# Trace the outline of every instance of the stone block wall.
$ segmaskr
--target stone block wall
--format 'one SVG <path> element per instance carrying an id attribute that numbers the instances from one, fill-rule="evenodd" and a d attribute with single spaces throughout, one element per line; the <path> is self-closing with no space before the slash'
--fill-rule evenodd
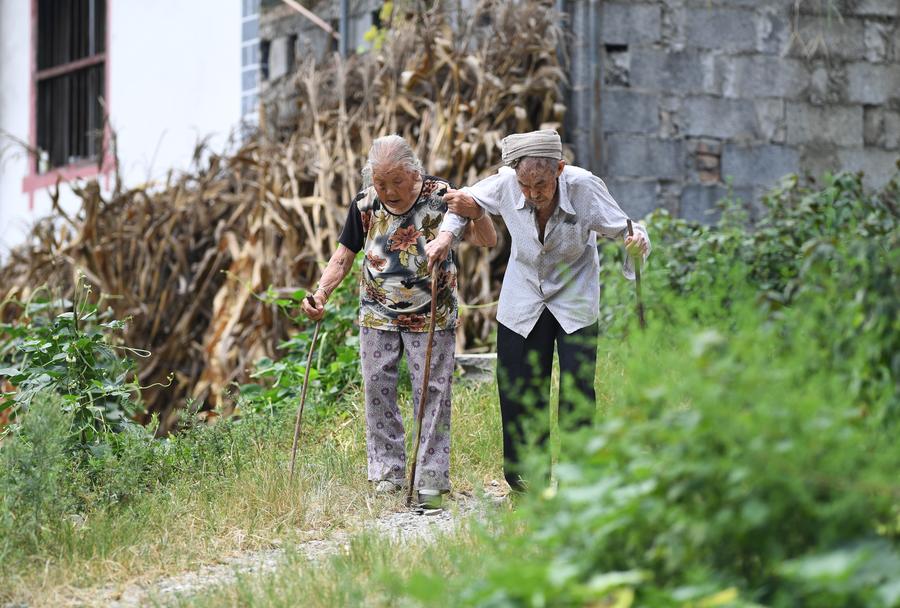
<path id="1" fill-rule="evenodd" d="M 753 214 L 759 213 L 758 197 L 787 173 L 816 176 L 826 170 L 864 170 L 867 185 L 877 187 L 890 180 L 900 153 L 900 0 L 741 0 L 607 0 L 601 3 L 600 35 L 602 48 L 600 102 L 603 155 L 598 170 L 625 211 L 637 218 L 660 206 L 686 218 L 709 222 L 716 221 L 716 202 L 730 192 L 745 201 Z"/>

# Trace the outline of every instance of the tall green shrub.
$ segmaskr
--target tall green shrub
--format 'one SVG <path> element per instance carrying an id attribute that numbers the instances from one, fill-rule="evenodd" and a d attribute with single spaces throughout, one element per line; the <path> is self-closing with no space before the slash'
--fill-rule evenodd
<path id="1" fill-rule="evenodd" d="M 73 414 L 64 410 L 62 398 L 51 392 L 39 392 L 32 397 L 28 411 L 21 417 L 18 433 L 6 438 L 0 446 L 0 560 L 17 550 L 32 553 L 65 522 L 65 516 L 71 512 L 75 501 L 72 478 L 73 465 L 69 441 L 73 425 Z"/>
<path id="2" fill-rule="evenodd" d="M 539 492 L 523 498 L 511 535 L 502 537 L 482 559 L 477 578 L 412 577 L 409 594 L 434 606 L 444 597 L 454 597 L 457 604 L 484 606 L 680 606 L 877 607 L 900 606 L 900 448 L 896 440 L 900 337 L 900 264 L 898 178 L 880 193 L 865 193 L 858 174 L 829 175 L 817 190 L 788 179 L 765 198 L 770 214 L 753 228 L 732 208 L 718 227 L 703 227 L 658 212 L 648 219 L 655 252 L 643 275 L 649 326 L 643 333 L 636 326 L 633 285 L 618 279 L 619 251 L 605 250 L 603 322 L 607 337 L 598 345 L 612 376 L 599 376 L 609 403 L 596 426 L 563 436 L 558 474 L 559 488 L 540 491 L 549 458 L 541 454 L 532 461 Z"/>
<path id="3" fill-rule="evenodd" d="M 124 321 L 113 319 L 109 310 L 101 311 L 97 305 L 88 301 L 90 286 L 78 285 L 75 301 L 38 297 L 22 306 L 22 314 L 16 322 L 0 325 L 0 378 L 5 377 L 17 388 L 9 396 L 16 412 L 28 409 L 36 394 L 51 391 L 61 396 L 63 409 L 73 415 L 74 437 L 84 445 L 98 444 L 106 431 L 120 431 L 131 422 L 131 417 L 139 411 L 138 388 L 131 354 L 140 352 L 117 344 L 113 333 L 124 328 Z"/>

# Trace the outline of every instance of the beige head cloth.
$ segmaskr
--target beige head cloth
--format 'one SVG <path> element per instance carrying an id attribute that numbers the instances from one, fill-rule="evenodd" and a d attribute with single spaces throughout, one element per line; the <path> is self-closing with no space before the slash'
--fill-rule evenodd
<path id="1" fill-rule="evenodd" d="M 546 129 L 526 133 L 509 135 L 501 141 L 502 157 L 504 164 L 509 165 L 522 157 L 543 157 L 562 160 L 562 148 L 560 136 L 555 130 Z"/>

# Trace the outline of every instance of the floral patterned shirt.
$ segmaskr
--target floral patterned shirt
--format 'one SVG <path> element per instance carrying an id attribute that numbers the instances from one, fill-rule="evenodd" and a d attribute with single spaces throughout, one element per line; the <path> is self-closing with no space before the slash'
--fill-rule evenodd
<path id="1" fill-rule="evenodd" d="M 393 214 L 379 200 L 373 186 L 357 194 L 351 205 L 339 242 L 354 252 L 365 251 L 360 282 L 360 326 L 390 331 L 427 332 L 430 324 L 431 280 L 425 253 L 425 244 L 437 237 L 447 206 L 442 197 L 449 185 L 446 181 L 430 176 L 424 176 L 421 192 L 412 207 L 403 214 Z M 438 271 L 435 330 L 455 329 L 457 321 L 457 274 L 455 255 L 452 251 Z"/>

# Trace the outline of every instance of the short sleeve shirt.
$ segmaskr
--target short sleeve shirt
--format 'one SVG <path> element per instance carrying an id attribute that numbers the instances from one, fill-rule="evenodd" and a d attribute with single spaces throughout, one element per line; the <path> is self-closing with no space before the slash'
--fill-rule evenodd
<path id="1" fill-rule="evenodd" d="M 365 255 L 360 282 L 360 326 L 389 331 L 426 332 L 430 326 L 431 280 L 424 245 L 437 236 L 447 208 L 442 196 L 449 186 L 447 182 L 431 176 L 424 176 L 420 194 L 411 208 L 402 214 L 394 214 L 379 200 L 373 186 L 363 190 L 352 201 L 339 242 L 355 253 L 363 250 Z M 438 290 L 436 300 L 435 330 L 455 329 L 457 321 L 457 270 L 452 252 L 438 270 Z"/>

